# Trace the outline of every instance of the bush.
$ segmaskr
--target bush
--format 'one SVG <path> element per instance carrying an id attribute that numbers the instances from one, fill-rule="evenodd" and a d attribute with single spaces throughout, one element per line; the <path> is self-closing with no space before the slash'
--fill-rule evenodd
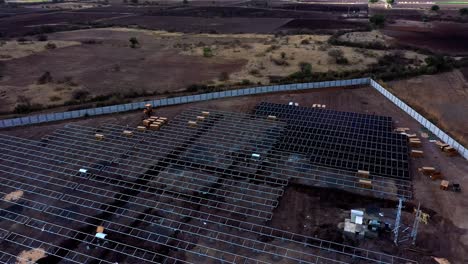
<path id="1" fill-rule="evenodd" d="M 50 99 L 49 100 L 52 102 L 60 101 L 62 98 L 58 96 L 52 96 L 48 98 Z"/>
<path id="2" fill-rule="evenodd" d="M 250 74 L 255 76 L 260 74 L 259 70 L 257 69 L 253 69 L 249 71 L 249 75 Z"/>
<path id="3" fill-rule="evenodd" d="M 376 15 L 371 16 L 369 20 L 372 25 L 376 27 L 383 27 L 385 24 L 385 20 L 386 20 L 384 15 L 380 14 L 376 14 Z"/>
<path id="4" fill-rule="evenodd" d="M 434 5 L 431 7 L 431 11 L 432 11 L 436 12 L 440 10 L 440 7 L 438 5 Z"/>
<path id="5" fill-rule="evenodd" d="M 229 73 L 227 72 L 221 72 L 219 77 L 219 81 L 225 81 L 229 80 L 230 76 L 229 78 Z"/>
<path id="6" fill-rule="evenodd" d="M 241 83 L 241 85 L 250 85 L 253 83 L 251 81 L 247 79 L 243 79 Z"/>
<path id="7" fill-rule="evenodd" d="M 329 56 L 335 59 L 340 58 L 338 57 L 343 57 L 344 54 L 342 50 L 338 49 L 332 49 L 334 50 L 330 50 L 328 53 Z"/>
<path id="8" fill-rule="evenodd" d="M 204 47 L 203 50 L 203 56 L 206 57 L 212 57 L 213 55 L 213 53 L 210 47 Z"/>
<path id="9" fill-rule="evenodd" d="M 394 4 L 395 0 L 387 0 L 385 1 L 389 4 Z"/>
<path id="10" fill-rule="evenodd" d="M 309 43 L 311 42 L 307 39 L 303 39 L 300 43 L 300 44 L 305 45 L 311 44 Z"/>
<path id="11" fill-rule="evenodd" d="M 132 48 L 137 48 L 135 47 L 139 46 L 139 42 L 136 37 L 131 37 L 129 40 L 131 49 Z"/>
<path id="12" fill-rule="evenodd" d="M 90 39 L 88 40 L 84 40 L 80 42 L 83 44 L 91 44 L 89 45 L 98 44 L 102 44 L 102 41 L 98 41 L 94 39 Z"/>
<path id="13" fill-rule="evenodd" d="M 305 62 L 301 62 L 300 64 L 299 62 L 300 71 L 305 75 L 311 75 L 312 73 L 312 65 L 309 63 Z"/>
<path id="14" fill-rule="evenodd" d="M 342 50 L 334 49 L 329 51 L 328 54 L 330 57 L 334 58 L 335 62 L 338 64 L 348 64 L 348 59 L 344 57 L 344 54 Z"/>
<path id="15" fill-rule="evenodd" d="M 23 44 L 28 41 L 31 41 L 29 39 L 22 37 L 21 37 L 17 39 L 17 42 L 21 44 Z"/>
<path id="16" fill-rule="evenodd" d="M 40 85 L 52 82 L 53 80 L 53 79 L 49 71 L 44 72 L 38 79 L 36 83 Z"/>
<path id="17" fill-rule="evenodd" d="M 37 35 L 36 38 L 37 40 L 43 42 L 43 41 L 47 41 L 48 40 L 48 36 L 43 34 L 39 34 L 41 35 Z"/>
<path id="18" fill-rule="evenodd" d="M 338 57 L 340 58 L 336 58 L 336 63 L 339 64 L 348 64 L 349 62 L 347 58 L 343 57 Z"/>
<path id="19" fill-rule="evenodd" d="M 43 109 L 43 106 L 39 104 L 31 104 L 30 99 L 24 96 L 18 96 L 17 101 L 17 105 L 15 106 L 14 113 L 20 114 L 24 114 L 29 113 L 36 110 L 40 110 Z"/>
<path id="20" fill-rule="evenodd" d="M 280 48 L 278 47 L 280 46 L 275 45 L 271 45 L 264 51 L 267 53 L 273 51 Z"/>
<path id="21" fill-rule="evenodd" d="M 72 94 L 72 98 L 81 102 L 85 101 L 88 97 L 89 96 L 89 92 L 85 90 L 74 90 Z"/>
<path id="22" fill-rule="evenodd" d="M 270 59 L 275 65 L 280 66 L 288 66 L 289 64 L 286 60 L 282 59 L 279 58 L 279 59 L 271 57 Z"/>
<path id="23" fill-rule="evenodd" d="M 369 0 L 369 3 L 376 3 L 380 0 Z"/>
<path id="24" fill-rule="evenodd" d="M 199 91 L 203 91 L 208 89 L 208 86 L 203 84 L 192 84 L 187 87 L 186 91 L 191 93 Z"/>
<path id="25" fill-rule="evenodd" d="M 55 44 L 51 42 L 47 43 L 44 47 L 47 49 L 56 49 L 57 48 L 56 44 Z"/>
<path id="26" fill-rule="evenodd" d="M 459 10 L 459 14 L 462 16 L 468 16 L 468 8 L 462 8 Z"/>

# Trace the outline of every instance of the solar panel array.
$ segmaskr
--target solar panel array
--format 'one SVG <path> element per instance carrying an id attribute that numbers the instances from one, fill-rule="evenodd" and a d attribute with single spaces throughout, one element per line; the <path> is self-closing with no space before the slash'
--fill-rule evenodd
<path id="1" fill-rule="evenodd" d="M 4 135 L 0 135 L 0 183 L 1 196 L 20 191 L 20 199 L 3 199 L 0 204 L 0 263 L 15 263 L 21 250 L 43 249 L 47 256 L 42 263 L 272 263 L 284 261 L 291 263 L 349 263 L 358 259 L 365 263 L 415 263 L 391 255 L 323 240 L 270 227 L 266 223 L 273 218 L 273 212 L 289 181 L 297 179 L 339 187 L 361 190 L 354 175 L 328 168 L 312 166 L 300 156 L 276 150 L 275 146 L 285 131 L 287 124 L 247 115 L 214 111 L 194 128 L 189 128 L 187 122 L 199 116 L 202 109 L 193 109 L 183 113 L 157 131 L 139 132 L 132 128 L 107 123 L 98 128 L 75 125 L 68 125 L 37 141 Z M 408 196 L 410 192 L 406 183 L 376 177 L 373 190 L 361 189 L 366 192 L 390 195 Z M 106 239 L 95 238 L 96 226 L 105 226 Z M 133 137 L 125 136 L 122 130 L 132 130 Z M 95 133 L 104 134 L 104 140 L 96 140 Z"/>
<path id="2" fill-rule="evenodd" d="M 261 103 L 256 107 L 255 114 L 259 116 L 273 115 L 286 122 L 287 125 L 281 139 L 275 147 L 283 151 L 306 154 L 311 163 L 354 172 L 361 170 L 369 171 L 371 175 L 410 180 L 407 136 L 392 131 L 392 119 L 388 117 L 336 111 L 322 108 L 311 108 L 269 103 Z"/>

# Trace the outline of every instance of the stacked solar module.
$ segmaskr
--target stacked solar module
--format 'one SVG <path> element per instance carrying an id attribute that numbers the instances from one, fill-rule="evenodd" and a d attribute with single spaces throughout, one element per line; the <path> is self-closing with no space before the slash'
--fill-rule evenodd
<path id="1" fill-rule="evenodd" d="M 295 153 L 305 154 L 313 164 L 355 172 L 359 170 L 367 170 L 372 175 L 410 180 L 409 172 L 407 136 L 392 132 L 392 119 L 388 117 L 336 111 L 320 108 L 309 108 L 263 102 L 254 109 L 257 116 L 265 116 L 272 115 L 287 123 L 285 131 L 276 146 L 278 150 Z"/>

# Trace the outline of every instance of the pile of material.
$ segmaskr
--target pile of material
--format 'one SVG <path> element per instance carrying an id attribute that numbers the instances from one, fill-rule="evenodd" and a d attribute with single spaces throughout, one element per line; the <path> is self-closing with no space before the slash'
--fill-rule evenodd
<path id="1" fill-rule="evenodd" d="M 428 177 L 432 180 L 442 179 L 443 177 L 442 173 L 435 168 L 433 167 L 420 167 L 422 168 L 418 168 L 418 172 L 419 170 L 423 175 L 430 176 Z"/>
<path id="2" fill-rule="evenodd" d="M 443 152 L 448 156 L 454 156 L 458 155 L 458 152 L 452 147 L 450 145 L 438 140 L 438 141 L 435 142 L 436 144 L 442 152 Z"/>
<path id="3" fill-rule="evenodd" d="M 142 131 L 143 129 L 143 133 L 146 129 L 152 130 L 159 130 L 161 127 L 162 126 L 167 123 L 167 118 L 165 117 L 150 116 L 149 118 L 143 120 L 143 126 L 145 129 L 139 128 L 138 131 Z"/>
<path id="4" fill-rule="evenodd" d="M 198 123 L 196 122 L 201 122 L 205 120 L 210 114 L 210 112 L 204 111 L 202 111 L 200 116 L 196 116 L 196 121 L 188 121 L 188 126 L 192 128 L 193 128 L 197 127 Z"/>

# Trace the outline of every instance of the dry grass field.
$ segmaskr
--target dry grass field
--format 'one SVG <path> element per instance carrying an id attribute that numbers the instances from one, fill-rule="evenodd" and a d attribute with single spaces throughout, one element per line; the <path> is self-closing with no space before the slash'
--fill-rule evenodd
<path id="1" fill-rule="evenodd" d="M 300 70 L 301 63 L 310 63 L 313 72 L 364 70 L 383 56 L 395 51 L 373 50 L 331 45 L 327 42 L 331 35 L 295 35 L 277 36 L 270 34 L 223 34 L 175 33 L 164 31 L 121 28 L 105 28 L 62 32 L 49 34 L 47 42 L 40 42 L 30 38 L 21 44 L 14 40 L 6 42 L 0 49 L 0 56 L 4 61 L 4 78 L 0 80 L 0 89 L 4 102 L 0 108 L 0 112 L 8 112 L 14 110 L 20 95 L 27 98 L 32 104 L 39 104 L 43 106 L 60 105 L 77 97 L 76 91 L 85 91 L 88 98 L 118 94 L 126 95 L 135 93 L 146 94 L 184 91 L 191 84 L 234 85 L 244 82 L 266 85 L 270 83 L 271 78 L 285 77 Z M 423 64 L 425 56 L 411 51 L 403 51 L 404 56 Z M 331 54 L 335 52 L 341 53 L 348 63 L 339 64 Z M 129 39 L 135 37 L 140 44 L 131 49 Z M 51 78 L 45 82 L 39 80 L 46 72 L 50 73 Z M 45 48 L 48 43 L 56 44 L 56 48 L 51 49 Z"/>

